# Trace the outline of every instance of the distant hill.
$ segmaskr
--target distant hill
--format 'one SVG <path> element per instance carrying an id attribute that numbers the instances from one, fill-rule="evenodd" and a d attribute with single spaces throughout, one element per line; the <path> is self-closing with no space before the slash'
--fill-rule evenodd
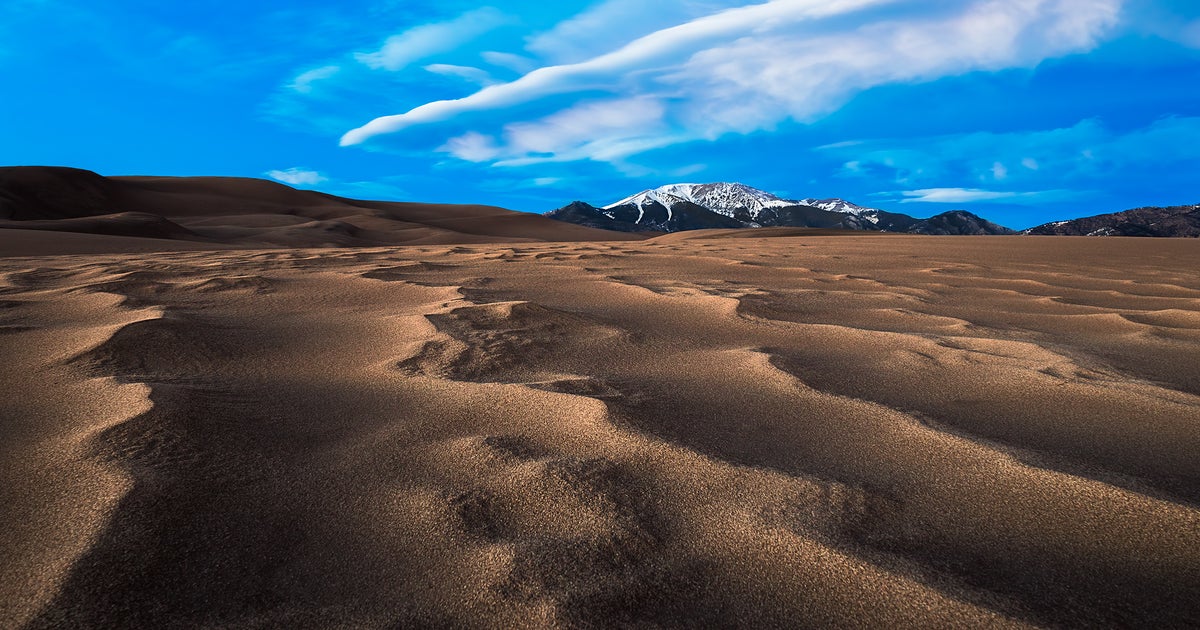
<path id="1" fill-rule="evenodd" d="M 60 167 L 0 167 L 0 255 L 5 254 L 5 244 L 33 230 L 41 232 L 73 232 L 106 239 L 115 251 L 125 247 L 130 238 L 151 239 L 170 250 L 170 242 L 227 246 L 246 247 L 339 247 L 437 243 L 618 240 L 644 238 L 554 221 L 543 216 L 488 206 L 362 201 L 293 188 L 263 179 L 216 177 L 105 177 L 86 170 Z M 88 250 L 104 249 L 98 240 Z M 80 238 L 60 239 L 77 245 Z M 44 253 L 56 253 L 49 245 Z"/>
<path id="2" fill-rule="evenodd" d="M 1044 224 L 1024 231 L 1025 234 L 1038 235 L 1103 236 L 1184 237 L 1200 237 L 1200 204 L 1191 206 L 1147 207 L 1124 211 Z"/>
<path id="3" fill-rule="evenodd" d="M 841 199 L 820 199 L 786 200 L 769 193 L 738 183 L 712 183 L 708 184 L 672 184 L 644 191 L 603 207 L 596 207 L 578 200 L 545 215 L 560 221 L 591 227 L 630 232 L 675 232 L 700 229 L 766 227 L 792 227 L 927 234 L 1012 234 L 1016 232 L 965 211 L 957 210 L 926 219 L 860 206 Z"/>

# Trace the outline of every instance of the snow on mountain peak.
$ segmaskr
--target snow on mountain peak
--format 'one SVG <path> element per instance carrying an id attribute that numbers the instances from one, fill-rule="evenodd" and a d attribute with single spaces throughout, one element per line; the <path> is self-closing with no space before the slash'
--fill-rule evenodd
<path id="1" fill-rule="evenodd" d="M 776 195 L 735 182 L 720 182 L 706 184 L 684 183 L 671 184 L 641 192 L 608 205 L 603 208 L 609 216 L 614 208 L 633 205 L 640 212 L 637 222 L 641 222 L 646 208 L 656 203 L 666 208 L 669 221 L 673 213 L 673 207 L 682 203 L 691 203 L 720 214 L 741 220 L 756 221 L 764 211 L 769 209 L 803 205 L 837 213 L 854 215 L 872 223 L 878 223 L 880 211 L 855 204 L 839 198 L 822 199 L 810 198 L 799 200 L 783 199 Z"/>
<path id="2" fill-rule="evenodd" d="M 807 198 L 796 202 L 800 204 L 818 208 L 828 211 L 858 215 L 870 212 L 875 212 L 875 209 L 863 207 L 839 198 L 821 199 Z"/>
<path id="3" fill-rule="evenodd" d="M 644 191 L 604 207 L 610 209 L 625 205 L 633 205 L 639 208 L 655 201 L 669 209 L 673 205 L 683 202 L 689 202 L 723 214 L 731 214 L 738 209 L 746 209 L 754 214 L 766 208 L 796 205 L 796 202 L 782 199 L 773 194 L 738 183 L 710 183 L 706 184 L 681 183 L 666 185 L 658 188 Z"/>

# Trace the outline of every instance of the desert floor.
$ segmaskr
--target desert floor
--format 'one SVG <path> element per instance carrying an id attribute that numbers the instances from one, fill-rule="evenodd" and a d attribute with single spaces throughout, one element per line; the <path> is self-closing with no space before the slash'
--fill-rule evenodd
<path id="1" fill-rule="evenodd" d="M 1200 624 L 1200 240 L 867 236 L 748 238 L 714 233 L 625 242 L 100 254 L 0 260 L 0 627 L 493 627 L 598 626 L 976 627 L 1133 625 L 1176 627 Z"/>

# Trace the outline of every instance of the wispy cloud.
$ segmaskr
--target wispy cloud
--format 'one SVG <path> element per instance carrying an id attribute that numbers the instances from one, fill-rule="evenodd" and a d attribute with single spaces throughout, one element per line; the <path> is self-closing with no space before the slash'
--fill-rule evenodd
<path id="1" fill-rule="evenodd" d="M 581 103 L 536 121 L 508 124 L 503 131 L 503 144 L 498 147 L 497 159 L 503 164 L 516 165 L 552 161 L 569 161 L 588 158 L 611 162 L 652 147 L 645 144 L 667 136 L 662 103 L 654 99 L 632 98 Z"/>
<path id="2" fill-rule="evenodd" d="M 303 72 L 296 77 L 287 87 L 297 92 L 306 94 L 311 93 L 314 83 L 334 77 L 341 71 L 341 67 L 337 65 L 328 65 Z"/>
<path id="3" fill-rule="evenodd" d="M 924 202 L 929 203 L 963 203 L 1009 199 L 1020 197 L 1032 197 L 1043 193 L 1029 192 L 992 191 L 986 190 L 962 188 L 932 188 L 901 192 L 902 203 Z"/>
<path id="4" fill-rule="evenodd" d="M 406 186 L 406 178 L 400 177 L 386 177 L 371 181 L 349 181 L 331 180 L 322 186 L 322 190 L 331 194 L 357 199 L 382 200 L 398 200 L 411 199 L 413 195 Z"/>
<path id="5" fill-rule="evenodd" d="M 495 141 L 494 159 L 503 164 L 522 164 L 550 159 L 611 160 L 676 143 L 773 129 L 785 121 L 813 122 L 838 108 L 857 93 L 878 85 L 925 81 L 969 72 L 1033 66 L 1046 58 L 1091 49 L 1115 25 L 1123 0 L 976 0 L 966 3 L 917 3 L 910 0 L 777 0 L 725 10 L 650 33 L 614 50 L 581 61 L 538 68 L 511 82 L 490 86 L 464 98 L 428 102 L 405 113 L 380 117 L 343 135 L 342 145 L 353 145 L 418 126 L 448 123 L 474 113 L 557 104 L 560 110 L 493 129 L 475 124 L 474 131 Z M 597 90 L 621 94 L 617 102 L 636 102 L 659 117 L 651 126 L 641 118 L 613 143 L 565 142 L 535 150 L 514 129 L 551 128 L 594 99 Z M 887 5 L 906 6 L 908 14 L 867 11 Z"/>
<path id="6" fill-rule="evenodd" d="M 505 166 L 526 166 L 533 163 L 570 161 L 588 157 L 611 162 L 649 148 L 647 142 L 670 142 L 660 139 L 671 135 L 656 136 L 655 131 L 667 131 L 662 120 L 664 109 L 659 101 L 642 98 L 627 98 L 623 100 L 585 102 L 542 119 L 530 122 L 515 122 L 504 127 L 496 137 L 471 131 L 451 139 L 438 150 L 469 162 L 496 162 Z"/>
<path id="7" fill-rule="evenodd" d="M 485 51 L 480 54 L 481 59 L 493 66 L 506 69 L 517 72 L 522 74 L 530 72 L 538 67 L 537 61 L 529 57 L 509 52 L 491 51 Z"/>
<path id="8" fill-rule="evenodd" d="M 401 70 L 413 63 L 440 53 L 451 51 L 476 38 L 505 24 L 508 20 L 504 13 L 490 7 L 484 7 L 461 15 L 453 20 L 417 26 L 389 38 L 378 51 L 356 54 L 355 59 L 372 68 L 393 71 Z"/>
<path id="9" fill-rule="evenodd" d="M 342 138 L 342 145 L 358 144 L 378 135 L 394 133 L 411 126 L 444 121 L 464 113 L 519 105 L 546 96 L 600 88 L 636 87 L 621 85 L 620 77 L 653 64 L 665 64 L 674 69 L 692 53 L 715 46 L 718 42 L 747 35 L 766 24 L 803 21 L 895 0 L 840 0 L 833 2 L 813 0 L 777 0 L 773 2 L 728 10 L 650 34 L 612 52 L 577 63 L 539 68 L 512 82 L 488 87 L 465 98 L 430 102 L 402 114 L 379 117 L 360 128 L 349 131 Z"/>
<path id="10" fill-rule="evenodd" d="M 607 0 L 594 4 L 582 12 L 557 24 L 553 28 L 528 37 L 526 49 L 542 58 L 557 64 L 580 62 L 612 50 L 650 33 L 686 22 L 714 12 L 719 8 L 729 8 L 745 2 L 694 2 L 649 2 L 645 0 Z"/>
<path id="11" fill-rule="evenodd" d="M 404 199 L 413 197 L 406 185 L 411 183 L 412 177 L 403 175 L 393 176 L 384 176 L 369 180 L 356 180 L 350 181 L 332 176 L 310 169 L 297 167 L 286 169 L 269 171 L 264 174 L 271 178 L 293 186 L 304 187 L 313 187 L 320 186 L 320 190 L 327 193 L 356 199 L 395 200 Z"/>
<path id="12" fill-rule="evenodd" d="M 470 162 L 485 162 L 496 158 L 501 152 L 493 137 L 474 132 L 468 132 L 460 136 L 452 138 L 437 150 L 450 154 L 459 159 Z"/>
<path id="13" fill-rule="evenodd" d="M 1121 177 L 1130 173 L 1158 171 L 1163 176 L 1200 162 L 1200 147 L 1193 139 L 1200 136 L 1200 118 L 1170 117 L 1157 120 L 1144 127 L 1120 131 L 1112 129 L 1099 119 L 1086 119 L 1070 127 L 1001 133 L 981 132 L 930 137 L 865 140 L 852 145 L 821 147 L 820 151 L 846 160 L 843 172 L 848 176 L 874 179 L 885 177 L 895 183 L 924 186 L 930 189 L 940 185 L 1004 181 L 1005 186 L 1060 188 L 1064 186 L 1094 186 L 1097 180 Z"/>
<path id="14" fill-rule="evenodd" d="M 271 178 L 284 183 L 295 186 L 313 186 L 330 180 L 317 171 L 298 167 L 294 167 L 288 169 L 267 171 L 265 175 Z"/>
<path id="15" fill-rule="evenodd" d="M 496 82 L 487 71 L 474 67 L 449 64 L 431 64 L 424 66 L 425 71 L 440 75 L 454 77 L 470 83 L 477 84 L 483 86 L 494 84 Z"/>

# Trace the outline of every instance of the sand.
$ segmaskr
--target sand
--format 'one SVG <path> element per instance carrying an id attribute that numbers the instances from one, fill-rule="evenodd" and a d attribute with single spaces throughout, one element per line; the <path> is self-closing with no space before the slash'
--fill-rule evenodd
<path id="1" fill-rule="evenodd" d="M 575 225 L 533 214 L 484 205 L 384 202 L 343 198 L 260 179 L 228 177 L 105 177 L 89 171 L 63 167 L 20 166 L 0 168 L 0 256 L 141 251 L 177 251 L 194 249 L 352 247 L 458 243 L 643 240 L 647 234 L 625 234 Z"/>
<path id="2" fill-rule="evenodd" d="M 913 237 L 709 232 L 632 242 L 469 244 L 357 249 L 292 249 L 123 253 L 119 235 L 76 255 L 0 260 L 0 627 L 101 627 L 1188 627 L 1200 620 L 1200 241 L 1039 237 Z"/>

